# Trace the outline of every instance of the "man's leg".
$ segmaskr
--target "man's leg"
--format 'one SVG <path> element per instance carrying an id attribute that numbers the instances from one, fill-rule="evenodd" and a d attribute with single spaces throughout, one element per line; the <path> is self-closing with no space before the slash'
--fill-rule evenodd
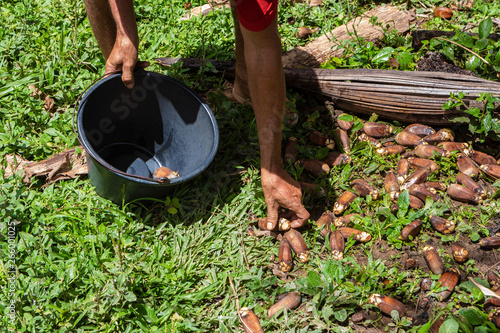
<path id="1" fill-rule="evenodd" d="M 85 5 L 88 17 L 95 37 L 103 55 L 107 60 L 111 53 L 116 39 L 116 26 L 109 5 L 108 0 L 85 0 Z"/>
<path id="2" fill-rule="evenodd" d="M 250 94 L 247 82 L 248 81 L 244 50 L 244 42 L 240 27 L 235 1 L 231 0 L 230 2 L 231 6 L 231 10 L 233 19 L 235 32 L 235 45 L 236 63 L 235 78 L 233 88 L 236 94 L 246 99 L 250 99 Z"/>

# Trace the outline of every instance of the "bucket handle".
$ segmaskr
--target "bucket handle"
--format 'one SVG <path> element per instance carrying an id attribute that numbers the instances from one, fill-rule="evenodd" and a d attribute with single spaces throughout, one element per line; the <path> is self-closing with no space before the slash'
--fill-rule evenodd
<path id="1" fill-rule="evenodd" d="M 72 121 L 73 131 L 77 139 L 80 143 L 83 146 L 78 133 L 75 120 L 75 116 L 83 96 L 91 87 L 99 81 L 107 76 L 123 72 L 120 70 L 116 71 L 108 72 L 99 77 L 89 84 L 84 90 L 78 97 L 75 103 L 72 115 Z M 123 176 L 144 180 L 151 181 L 162 184 L 163 183 L 167 183 L 170 181 L 167 179 L 156 179 L 127 173 L 117 169 L 107 163 L 106 167 L 115 173 L 119 174 Z M 85 150 L 90 156 L 96 160 L 98 160 L 97 156 L 95 156 L 91 151 Z"/>

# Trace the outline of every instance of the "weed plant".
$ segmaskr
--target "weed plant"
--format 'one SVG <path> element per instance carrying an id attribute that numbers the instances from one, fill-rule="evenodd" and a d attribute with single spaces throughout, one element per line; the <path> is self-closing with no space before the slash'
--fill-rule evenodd
<path id="1" fill-rule="evenodd" d="M 416 305 L 420 278 L 426 275 L 419 269 L 410 271 L 397 264 L 411 245 L 401 243 L 397 236 L 403 225 L 415 218 L 422 218 L 428 226 L 427 214 L 444 214 L 443 206 L 429 201 L 422 212 L 408 210 L 408 197 L 403 193 L 398 214 L 391 213 L 387 194 L 380 200 L 355 201 L 350 210 L 365 215 L 356 224 L 370 231 L 375 239 L 367 244 L 346 243 L 346 257 L 340 262 L 327 257 L 328 247 L 312 227 L 303 232 L 312 252 L 312 262 L 298 265 L 287 280 L 273 275 L 271 257 L 277 255 L 277 242 L 270 237 L 249 237 L 245 231 L 252 218 L 266 215 L 259 175 L 259 151 L 256 126 L 251 108 L 230 103 L 222 93 L 222 76 L 209 66 L 192 75 L 177 67 L 166 69 L 154 63 L 157 57 L 187 57 L 232 60 L 234 44 L 232 21 L 229 8 L 220 8 L 204 16 L 179 21 L 187 12 L 182 1 L 134 0 L 140 38 L 140 59 L 151 62 L 150 70 L 175 76 L 206 97 L 216 115 L 220 130 L 220 146 L 212 165 L 188 186 L 178 188 L 165 200 L 116 205 L 98 196 L 86 177 L 44 186 L 44 179 L 33 179 L 32 185 L 26 186 L 21 173 L 5 176 L 6 155 L 14 155 L 36 162 L 79 144 L 72 128 L 72 116 L 78 96 L 103 73 L 105 62 L 94 39 L 82 1 L 25 0 L 1 2 L 0 9 L 0 148 L 2 163 L 0 174 L 0 310 L 1 331 L 34 332 L 241 332 L 235 301 L 254 310 L 267 332 L 348 332 L 350 315 L 363 310 L 378 312 L 366 302 L 371 293 L 389 294 L 408 304 Z M 433 40 L 416 53 L 411 47 L 411 39 L 386 29 L 381 45 L 360 40 L 343 43 L 344 55 L 323 65 L 327 68 L 390 68 L 390 57 L 396 57 L 402 70 L 415 70 L 415 64 L 425 51 L 441 51 L 450 59 L 486 78 L 494 79 L 499 65 L 499 44 L 483 37 L 497 30 L 487 17 L 499 17 L 500 7 L 497 2 L 477 0 L 472 10 L 459 12 L 451 22 L 431 18 L 426 27 L 458 31 L 451 40 L 468 48 L 489 62 L 490 66 L 466 49 L 444 40 Z M 482 309 L 483 295 L 468 281 L 460 284 L 445 309 L 430 309 L 431 322 L 411 327 L 405 318 L 394 317 L 392 321 L 380 315 L 366 319 L 362 325 L 380 330 L 425 332 L 440 314 L 446 317 L 446 332 L 494 332 Z M 371 2 L 326 0 L 320 8 L 283 0 L 278 17 L 284 52 L 308 41 L 297 39 L 295 32 L 299 26 L 320 27 L 312 38 L 343 24 L 377 4 Z M 330 209 L 340 192 L 348 188 L 351 176 L 369 177 L 395 166 L 396 160 L 382 159 L 366 143 L 352 146 L 353 165 L 337 167 L 316 182 L 327 189 L 326 200 L 307 195 L 303 202 L 312 213 Z M 488 234 L 489 221 L 500 212 L 498 198 L 486 206 L 458 209 L 453 213 L 459 222 L 455 236 L 465 236 L 474 241 Z M 270 319 L 265 312 L 280 294 L 293 290 L 301 291 L 303 300 L 301 311 L 286 311 Z M 333 125 L 318 111 L 302 115 L 297 129 L 284 129 L 284 136 L 304 138 L 311 128 L 325 130 Z M 438 0 L 413 1 L 392 3 L 415 9 L 418 15 L 429 15 Z M 374 255 L 382 239 L 396 253 L 393 262 L 386 262 Z M 43 101 L 30 96 L 32 84 L 55 100 L 55 108 L 46 111 Z M 320 159 L 327 151 L 300 142 L 301 155 Z M 320 106 L 291 90 L 288 96 L 299 106 L 315 109 Z M 452 162 L 437 160 L 450 182 L 456 169 Z M 489 125 L 481 120 L 488 116 L 480 110 L 478 122 L 471 122 L 471 129 Z M 288 163 L 287 170 L 298 179 L 302 171 Z M 461 31 L 479 31 L 479 38 L 468 38 Z M 478 273 L 472 260 L 465 265 L 467 272 Z M 16 260 L 12 270 L 8 260 L 12 252 Z M 15 304 L 15 317 L 11 318 L 9 304 Z M 482 140 L 489 133 L 477 131 Z M 200 1 L 192 1 L 192 7 L 204 4 Z M 11 227 L 15 230 L 14 238 L 9 238 Z"/>

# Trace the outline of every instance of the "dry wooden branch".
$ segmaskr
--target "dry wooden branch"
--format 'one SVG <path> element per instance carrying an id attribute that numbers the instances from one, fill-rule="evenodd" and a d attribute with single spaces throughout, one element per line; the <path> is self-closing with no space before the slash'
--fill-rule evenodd
<path id="1" fill-rule="evenodd" d="M 481 93 L 490 93 L 500 98 L 500 83 L 465 75 L 437 72 L 420 72 L 385 70 L 361 69 L 323 69 L 309 68 L 299 69 L 285 68 L 286 86 L 332 98 L 337 108 L 347 111 L 369 115 L 376 113 L 383 118 L 405 122 L 419 122 L 431 125 L 452 125 L 451 117 L 464 114 L 459 110 L 443 110 L 441 106 L 448 101 L 451 92 L 467 94 L 463 100 L 467 106 L 483 107 L 476 100 Z M 215 68 L 224 72 L 224 76 L 230 80 L 234 78 L 234 63 L 229 62 L 206 60 L 182 59 L 183 67 L 198 70 L 203 63 L 210 62 Z M 158 61 L 163 65 L 170 65 L 180 59 L 160 58 Z"/>
<path id="2" fill-rule="evenodd" d="M 408 31 L 411 23 L 415 20 L 414 13 L 402 11 L 396 7 L 387 5 L 377 7 L 364 13 L 361 17 L 355 18 L 344 25 L 336 28 L 313 41 L 302 47 L 298 47 L 285 53 L 282 58 L 284 67 L 293 68 L 315 68 L 320 67 L 320 64 L 328 60 L 332 57 L 342 57 L 344 50 L 338 46 L 344 41 L 350 40 L 356 38 L 363 38 L 367 41 L 376 42 L 380 40 L 384 35 L 384 29 L 387 25 L 392 29 L 396 29 L 400 34 Z M 374 26 L 371 22 L 372 17 L 376 17 L 378 24 Z"/>

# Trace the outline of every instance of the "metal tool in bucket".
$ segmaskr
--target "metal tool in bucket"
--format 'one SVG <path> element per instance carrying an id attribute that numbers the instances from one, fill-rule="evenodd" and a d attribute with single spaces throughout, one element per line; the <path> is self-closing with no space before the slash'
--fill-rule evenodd
<path id="1" fill-rule="evenodd" d="M 140 70 L 134 73 L 135 85 L 133 89 L 126 88 L 121 79 L 121 73 L 112 74 L 100 80 L 88 89 L 78 104 L 75 131 L 80 142 L 86 151 L 90 182 L 95 187 L 98 194 L 116 203 L 127 202 L 140 198 L 161 198 L 167 196 L 174 187 L 195 177 L 208 167 L 214 157 L 218 147 L 219 136 L 218 127 L 214 116 L 207 104 L 193 91 L 182 83 L 170 77 L 157 73 Z M 167 167 L 178 172 L 179 176 L 166 182 L 153 179 L 154 171 L 160 167 Z"/>

